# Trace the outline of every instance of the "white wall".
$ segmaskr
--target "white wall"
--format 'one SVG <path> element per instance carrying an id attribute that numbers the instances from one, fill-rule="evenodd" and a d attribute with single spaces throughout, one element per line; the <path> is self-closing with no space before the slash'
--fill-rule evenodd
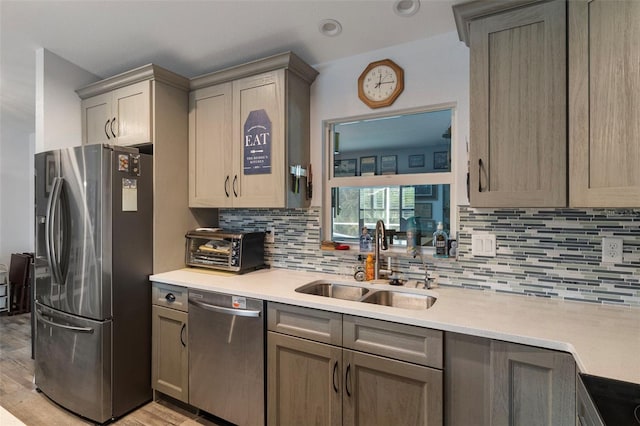
<path id="1" fill-rule="evenodd" d="M 80 99 L 75 92 L 76 89 L 99 80 L 99 77 L 54 54 L 46 49 L 40 47 L 36 52 L 36 152 L 81 145 L 81 128 Z"/>
<path id="2" fill-rule="evenodd" d="M 311 159 L 314 172 L 322 170 L 323 121 L 328 120 L 446 103 L 457 103 L 453 125 L 452 146 L 455 157 L 456 184 L 452 191 L 459 204 L 467 204 L 466 195 L 466 168 L 467 164 L 466 143 L 469 127 L 469 50 L 459 39 L 456 31 L 442 35 L 374 51 L 314 66 L 320 72 L 311 89 Z M 358 99 L 357 78 L 369 63 L 386 58 L 391 59 L 404 69 L 405 87 L 403 92 L 392 106 L 373 110 L 369 108 Z M 320 206 L 322 202 L 322 181 L 318 173 L 314 183 L 313 206 Z"/>
<path id="3" fill-rule="evenodd" d="M 12 252 L 34 251 L 34 233 L 33 229 L 34 211 L 34 153 L 46 150 L 81 144 L 80 100 L 74 90 L 100 78 L 42 48 L 36 51 L 36 106 L 35 117 L 30 114 L 17 115 L 12 111 L 2 110 L 0 114 L 0 263 L 8 266 Z M 18 119 L 25 115 L 29 120 Z M 34 123 L 34 117 L 36 133 L 33 133 Z"/>

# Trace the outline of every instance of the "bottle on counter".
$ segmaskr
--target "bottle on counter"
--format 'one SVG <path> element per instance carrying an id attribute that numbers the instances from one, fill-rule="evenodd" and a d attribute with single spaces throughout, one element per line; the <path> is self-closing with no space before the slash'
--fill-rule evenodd
<path id="1" fill-rule="evenodd" d="M 365 225 L 362 229 L 362 230 L 360 238 L 360 243 L 359 245 L 361 254 L 362 253 L 370 253 L 372 250 L 372 238 L 368 231 L 368 229 Z"/>
<path id="2" fill-rule="evenodd" d="M 448 236 L 444 229 L 442 222 L 438 222 L 437 229 L 433 235 L 433 244 L 435 248 L 435 252 L 434 257 L 441 258 L 447 258 L 448 256 L 447 251 L 448 253 Z"/>
<path id="3" fill-rule="evenodd" d="M 369 281 L 373 280 L 375 275 L 375 262 L 372 254 L 369 254 L 366 259 L 365 266 L 365 278 L 368 282 Z"/>

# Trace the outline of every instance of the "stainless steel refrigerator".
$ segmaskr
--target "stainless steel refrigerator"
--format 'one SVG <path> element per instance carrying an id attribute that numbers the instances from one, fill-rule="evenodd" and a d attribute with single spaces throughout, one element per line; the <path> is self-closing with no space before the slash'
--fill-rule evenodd
<path id="1" fill-rule="evenodd" d="M 153 184 L 152 157 L 132 149 L 102 145 L 90 145 L 40 153 L 35 156 L 36 183 L 35 324 L 35 383 L 38 389 L 58 404 L 79 415 L 100 423 L 120 416 L 151 399 L 150 359 L 151 355 L 151 297 L 148 277 L 152 272 L 152 203 Z"/>

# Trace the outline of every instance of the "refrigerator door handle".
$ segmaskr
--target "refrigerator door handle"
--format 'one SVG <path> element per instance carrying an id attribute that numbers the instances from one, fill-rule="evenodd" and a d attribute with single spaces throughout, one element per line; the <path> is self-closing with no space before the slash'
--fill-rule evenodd
<path id="1" fill-rule="evenodd" d="M 69 208 L 63 193 L 64 179 L 61 177 L 55 177 L 52 185 L 51 196 L 47 208 L 47 214 L 45 227 L 46 229 L 45 235 L 47 252 L 50 268 L 54 276 L 55 281 L 60 285 L 65 284 L 68 270 L 69 247 L 68 246 L 70 226 L 69 213 Z M 56 247 L 56 236 L 55 231 L 58 212 L 58 208 L 60 208 L 62 238 L 59 247 Z M 60 234 L 58 238 L 60 241 Z"/>
<path id="2" fill-rule="evenodd" d="M 36 310 L 37 316 L 39 320 L 51 326 L 68 330 L 80 333 L 86 333 L 93 334 L 95 329 L 88 327 L 79 327 L 60 324 L 53 321 L 45 318 L 41 310 Z"/>
<path id="3" fill-rule="evenodd" d="M 47 208 L 45 226 L 45 243 L 47 255 L 47 259 L 54 279 L 57 283 L 62 284 L 58 266 L 58 262 L 55 244 L 55 233 L 54 231 L 56 219 L 56 213 L 59 195 L 60 181 L 60 177 L 54 177 L 52 184 L 51 194 L 48 201 Z"/>

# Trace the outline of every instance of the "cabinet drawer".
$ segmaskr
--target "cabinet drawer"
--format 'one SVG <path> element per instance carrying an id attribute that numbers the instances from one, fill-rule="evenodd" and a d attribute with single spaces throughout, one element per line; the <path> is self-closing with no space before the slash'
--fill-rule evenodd
<path id="1" fill-rule="evenodd" d="M 188 311 L 188 307 L 187 288 L 173 285 L 153 282 L 152 291 L 152 304 L 167 307 L 186 312 Z"/>
<path id="2" fill-rule="evenodd" d="M 440 369 L 443 369 L 443 335 L 442 331 L 366 318 L 344 315 L 343 320 L 343 347 L 383 356 Z"/>
<path id="3" fill-rule="evenodd" d="M 268 329 L 272 331 L 325 343 L 342 346 L 342 314 L 276 303 L 268 303 L 268 315 L 267 319 Z"/>

